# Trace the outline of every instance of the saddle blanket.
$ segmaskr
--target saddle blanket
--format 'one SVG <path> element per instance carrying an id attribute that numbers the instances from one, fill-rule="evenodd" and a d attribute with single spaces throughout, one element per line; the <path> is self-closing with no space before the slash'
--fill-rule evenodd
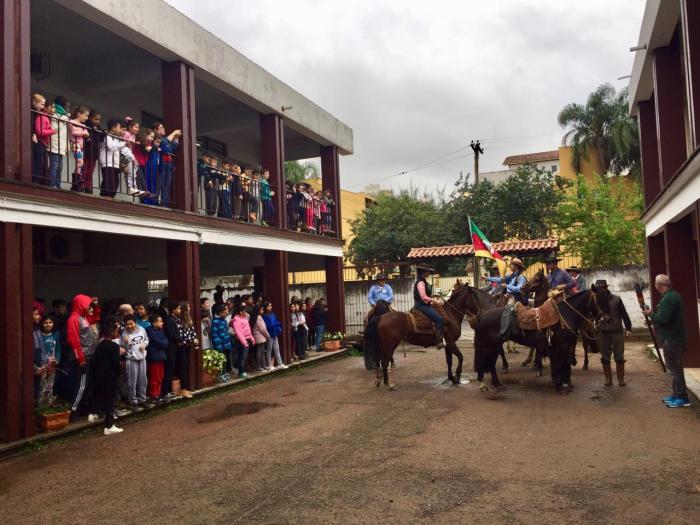
<path id="1" fill-rule="evenodd" d="M 516 303 L 515 308 L 515 315 L 517 323 L 519 329 L 524 330 L 541 330 L 555 325 L 560 322 L 560 317 L 555 304 L 556 298 L 549 298 L 541 307 L 531 308 L 526 307 L 520 303 Z"/>

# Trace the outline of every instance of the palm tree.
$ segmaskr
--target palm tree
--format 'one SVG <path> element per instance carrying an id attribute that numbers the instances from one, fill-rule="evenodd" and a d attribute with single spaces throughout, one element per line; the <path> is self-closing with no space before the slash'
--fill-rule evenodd
<path id="1" fill-rule="evenodd" d="M 297 161 L 285 161 L 285 180 L 296 184 L 306 179 L 312 179 L 319 178 L 319 170 L 318 165 L 310 161 L 301 162 Z"/>
<path id="2" fill-rule="evenodd" d="M 639 162 L 639 142 L 636 121 L 629 116 L 627 88 L 617 93 L 612 85 L 606 83 L 600 86 L 590 94 L 585 105 L 570 103 L 561 110 L 558 116 L 558 123 L 565 128 L 571 128 L 565 134 L 564 141 L 572 147 L 572 161 L 574 169 L 580 171 L 582 159 L 588 160 L 590 151 L 594 148 L 602 169 L 619 175 L 628 170 L 633 173 L 637 171 Z"/>

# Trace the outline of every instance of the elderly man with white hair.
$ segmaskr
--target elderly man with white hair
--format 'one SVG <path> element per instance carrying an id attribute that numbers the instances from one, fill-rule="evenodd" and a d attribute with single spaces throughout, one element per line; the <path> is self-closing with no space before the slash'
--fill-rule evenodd
<path id="1" fill-rule="evenodd" d="M 649 307 L 645 308 L 645 312 L 657 329 L 657 333 L 662 343 L 666 365 L 673 377 L 672 384 L 673 394 L 664 398 L 666 405 L 671 408 L 686 407 L 690 406 L 684 375 L 682 359 L 686 344 L 686 334 L 681 295 L 672 288 L 670 278 L 664 274 L 658 274 L 655 279 L 655 288 L 662 295 L 654 313 Z"/>

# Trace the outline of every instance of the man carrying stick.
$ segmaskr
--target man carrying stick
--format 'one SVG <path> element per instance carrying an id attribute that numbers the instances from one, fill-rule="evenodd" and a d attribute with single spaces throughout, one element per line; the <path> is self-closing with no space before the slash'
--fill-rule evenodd
<path id="1" fill-rule="evenodd" d="M 671 279 L 666 275 L 660 274 L 655 277 L 655 287 L 662 297 L 654 313 L 648 306 L 644 312 L 658 329 L 658 334 L 662 344 L 666 366 L 673 376 L 672 385 L 673 392 L 671 396 L 664 397 L 664 401 L 669 408 L 690 407 L 684 375 L 682 358 L 686 343 L 686 334 L 683 316 L 683 310 L 681 297 L 671 286 Z"/>

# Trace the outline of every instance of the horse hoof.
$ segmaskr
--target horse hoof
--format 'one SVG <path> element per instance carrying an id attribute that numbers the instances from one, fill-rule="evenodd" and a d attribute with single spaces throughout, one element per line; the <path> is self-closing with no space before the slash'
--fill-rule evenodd
<path id="1" fill-rule="evenodd" d="M 388 390 L 393 391 L 397 390 L 397 389 L 396 385 L 390 383 L 386 385 L 386 386 Z"/>
<path id="2" fill-rule="evenodd" d="M 542 377 L 543 373 L 542 370 L 537 370 L 536 375 L 536 377 Z"/>
<path id="3" fill-rule="evenodd" d="M 460 378 L 456 377 L 452 377 L 454 378 L 450 378 L 450 380 L 453 385 L 457 385 L 461 384 Z"/>
<path id="4" fill-rule="evenodd" d="M 503 371 L 506 372 L 507 372 L 509 368 L 508 365 L 503 365 L 502 368 Z"/>
<path id="5" fill-rule="evenodd" d="M 378 389 L 380 387 L 381 383 L 381 381 L 380 380 L 376 380 L 375 383 L 376 388 Z"/>
<path id="6" fill-rule="evenodd" d="M 488 392 L 489 390 L 489 388 L 485 385 L 481 385 L 479 388 L 481 392 Z"/>
<path id="7" fill-rule="evenodd" d="M 571 366 L 575 367 L 576 365 L 577 367 L 577 360 L 574 358 L 571 362 Z"/>
<path id="8" fill-rule="evenodd" d="M 532 361 L 530 360 L 526 360 L 522 362 L 520 366 L 525 367 L 526 367 L 530 365 Z"/>

